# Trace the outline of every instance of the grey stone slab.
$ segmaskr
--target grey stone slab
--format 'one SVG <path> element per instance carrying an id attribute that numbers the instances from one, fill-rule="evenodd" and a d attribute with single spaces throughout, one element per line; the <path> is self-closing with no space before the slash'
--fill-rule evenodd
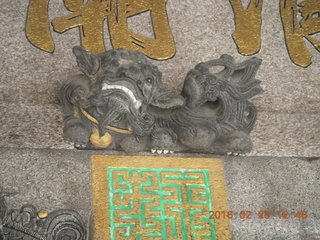
<path id="1" fill-rule="evenodd" d="M 272 211 L 271 219 L 241 219 L 236 214 L 231 223 L 232 232 L 235 240 L 241 240 L 245 239 L 252 240 L 260 239 L 293 240 L 315 240 L 320 238 L 320 161 L 310 159 L 263 157 L 226 157 L 224 160 L 225 178 L 227 189 L 229 205 L 229 210 L 238 213 L 242 211 L 252 211 L 257 218 L 257 211 Z M 70 208 L 78 211 L 82 215 L 87 225 L 90 221 L 91 209 L 91 180 L 90 155 L 95 154 L 107 154 L 102 151 L 89 151 L 42 149 L 0 148 L 0 185 L 7 191 L 19 192 L 8 199 L 11 207 L 18 208 L 27 203 L 32 203 L 37 207 L 51 211 L 60 208 Z M 307 219 L 298 219 L 291 216 L 287 219 L 278 219 L 275 211 L 286 211 L 292 212 L 305 210 L 309 212 Z M 177 154 L 176 156 L 198 157 L 202 155 L 190 154 Z M 120 154 L 115 152 L 111 154 Z"/>
<path id="2" fill-rule="evenodd" d="M 46 53 L 32 46 L 26 38 L 24 32 L 28 1 L 22 0 L 2 1 L 0 11 L 0 26 L 1 30 L 0 43 L 1 58 L 0 63 L 0 101 L 39 104 L 58 103 L 58 90 L 62 82 L 71 75 L 79 73 L 71 51 L 72 47 L 80 43 L 78 29 L 73 29 L 61 34 L 52 31 L 56 49 L 53 54 Z M 170 0 L 167 4 L 168 14 L 177 49 L 175 57 L 166 61 L 153 61 L 163 73 L 165 87 L 169 90 L 175 92 L 181 91 L 186 73 L 199 62 L 217 58 L 222 54 L 229 54 L 235 57 L 238 62 L 248 58 L 239 54 L 231 36 L 234 30 L 234 22 L 232 10 L 229 2 L 224 0 L 203 0 L 199 2 L 191 0 Z M 289 58 L 285 44 L 279 11 L 279 2 L 265 1 L 263 8 L 262 43 L 261 51 L 256 56 L 264 60 L 257 77 L 262 80 L 262 86 L 265 90 L 264 94 L 254 99 L 255 103 L 261 111 L 267 112 L 294 113 L 320 113 L 320 82 L 318 78 L 320 71 L 320 54 L 310 45 L 310 51 L 313 55 L 313 64 L 305 69 L 294 65 Z M 50 0 L 49 9 L 49 20 L 69 14 L 61 0 Z M 143 35 L 150 35 L 145 25 L 136 22 L 130 25 L 131 29 Z M 131 21 L 146 22 L 146 25 L 150 24 L 150 20 L 146 14 Z M 107 30 L 105 25 L 105 37 L 107 49 L 111 47 Z"/>
<path id="3" fill-rule="evenodd" d="M 250 155 L 253 156 L 257 155 L 262 156 L 292 156 L 311 157 L 320 156 L 320 114 L 312 114 L 298 113 L 292 114 L 286 113 L 264 112 L 258 112 L 258 119 L 251 135 L 254 146 Z"/>
<path id="4" fill-rule="evenodd" d="M 224 162 L 225 176 L 227 187 L 229 206 L 230 210 L 237 214 L 235 218 L 231 223 L 235 239 L 320 239 L 320 159 L 312 161 L 308 161 L 304 159 L 292 158 L 250 157 L 227 157 Z M 240 219 L 239 213 L 242 211 L 252 211 L 252 219 Z M 258 219 L 259 215 L 259 211 L 271 211 L 271 219 Z M 308 212 L 308 217 L 304 219 L 295 218 L 296 213 L 303 210 Z M 279 219 L 278 215 L 278 211 L 288 211 L 290 215 L 288 219 Z"/>
<path id="5" fill-rule="evenodd" d="M 15 147 L 38 148 L 73 148 L 73 144 L 65 141 L 62 136 L 63 116 L 59 105 L 47 104 L 40 105 L 20 104 L 0 103 L 0 123 L 1 147 Z"/>
<path id="6" fill-rule="evenodd" d="M 251 135 L 254 146 L 250 156 L 289 156 L 312 157 L 320 156 L 320 114 L 305 114 L 301 113 L 295 114 L 287 114 L 264 112 L 260 112 L 254 129 Z M 73 144 L 64 140 L 62 136 L 62 114 L 60 105 L 48 104 L 38 105 L 6 103 L 0 103 L 0 136 L 0 147 L 15 147 L 73 149 Z"/>
<path id="7" fill-rule="evenodd" d="M 91 187 L 90 164 L 89 152 L 58 150 L 44 150 L 20 149 L 0 148 L 0 185 L 8 192 L 16 192 L 18 193 L 8 198 L 11 208 L 19 208 L 26 204 L 34 204 L 39 210 L 44 209 L 50 211 L 61 209 L 73 209 L 79 212 L 82 216 L 84 221 L 88 224 L 91 214 Z"/>
<path id="8" fill-rule="evenodd" d="M 253 157 L 227 157 L 224 162 L 226 178 L 228 182 L 228 189 L 240 197 L 230 199 L 230 204 L 234 201 L 240 201 L 245 204 L 238 206 L 237 210 L 252 209 L 257 209 L 273 211 L 280 211 L 285 210 L 292 211 L 300 209 L 313 210 L 314 216 L 320 218 L 320 213 L 318 208 L 320 205 L 320 196 L 319 192 L 320 188 L 320 176 L 319 172 L 320 168 L 320 159 L 311 161 L 306 159 L 291 158 Z M 243 201 L 242 196 L 258 199 L 263 199 L 265 196 L 270 201 L 256 201 L 252 203 Z"/>
<path id="9" fill-rule="evenodd" d="M 240 240 L 244 239 L 251 240 L 310 240 L 316 240 L 320 239 L 319 220 L 304 220 L 304 221 L 288 219 L 284 220 L 280 220 L 276 217 L 271 217 L 270 219 L 264 220 L 259 219 L 245 220 L 236 220 L 232 221 L 233 240 Z"/>

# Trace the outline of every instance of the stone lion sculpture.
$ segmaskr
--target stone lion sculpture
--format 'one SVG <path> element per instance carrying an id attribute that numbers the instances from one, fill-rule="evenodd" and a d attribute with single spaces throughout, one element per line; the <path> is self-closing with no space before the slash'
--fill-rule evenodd
<path id="1" fill-rule="evenodd" d="M 162 88 L 161 73 L 142 53 L 128 51 L 124 49 L 110 50 L 104 53 L 96 55 L 89 54 L 81 47 L 77 46 L 72 49 L 82 73 L 69 79 L 63 84 L 60 94 L 64 115 L 64 137 L 75 143 L 75 147 L 85 149 L 99 149 L 122 150 L 128 152 L 150 151 L 154 153 L 193 152 L 213 153 L 222 154 L 231 153 L 236 155 L 250 152 L 252 145 L 249 134 L 253 127 L 256 120 L 256 108 L 248 100 L 262 91 L 259 85 L 261 81 L 255 80 L 255 75 L 261 63 L 259 59 L 254 57 L 237 65 L 231 56 L 223 55 L 218 59 L 198 64 L 187 74 L 181 96 L 171 93 Z M 212 74 L 211 69 L 217 66 L 224 68 L 220 71 Z"/>

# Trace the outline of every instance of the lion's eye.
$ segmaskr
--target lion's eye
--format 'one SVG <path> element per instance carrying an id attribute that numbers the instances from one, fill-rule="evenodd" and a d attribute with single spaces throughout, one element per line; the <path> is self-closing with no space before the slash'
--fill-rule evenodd
<path id="1" fill-rule="evenodd" d="M 150 78 L 146 78 L 146 81 L 151 84 L 153 83 L 153 79 L 149 77 Z"/>

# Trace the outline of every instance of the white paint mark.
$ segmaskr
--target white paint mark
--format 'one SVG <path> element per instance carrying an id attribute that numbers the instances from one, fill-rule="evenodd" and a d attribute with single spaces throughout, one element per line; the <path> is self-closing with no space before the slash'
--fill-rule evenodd
<path id="1" fill-rule="evenodd" d="M 118 85 L 110 85 L 106 83 L 103 83 L 102 88 L 102 90 L 117 89 L 123 91 L 132 101 L 134 105 L 135 109 L 139 109 L 141 107 L 142 103 L 142 101 L 141 100 L 137 100 L 135 96 L 131 90 L 124 86 Z"/>

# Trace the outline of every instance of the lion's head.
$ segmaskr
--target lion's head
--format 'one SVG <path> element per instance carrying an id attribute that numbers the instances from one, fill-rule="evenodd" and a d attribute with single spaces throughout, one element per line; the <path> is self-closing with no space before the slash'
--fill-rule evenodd
<path id="1" fill-rule="evenodd" d="M 110 50 L 104 53 L 96 55 L 92 55 L 87 52 L 81 47 L 74 47 L 73 51 L 77 59 L 78 66 L 87 77 L 91 79 L 92 87 L 92 97 L 89 99 L 90 105 L 97 109 L 94 114 L 98 117 L 100 111 L 101 122 L 108 122 L 123 118 L 124 115 L 132 126 L 137 128 L 135 132 L 141 132 L 152 125 L 152 117 L 148 115 L 147 110 L 148 106 L 153 106 L 164 109 L 180 107 L 184 105 L 184 98 L 180 96 L 168 92 L 161 87 L 162 74 L 155 65 L 151 64 L 149 60 L 140 52 L 134 52 L 121 49 Z M 110 114 L 110 109 L 113 109 L 114 115 Z"/>

